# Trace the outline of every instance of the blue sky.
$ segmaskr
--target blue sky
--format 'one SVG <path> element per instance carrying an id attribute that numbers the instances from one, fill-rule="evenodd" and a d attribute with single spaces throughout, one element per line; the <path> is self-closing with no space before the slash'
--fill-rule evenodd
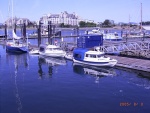
<path id="1" fill-rule="evenodd" d="M 60 12 L 67 11 L 68 13 L 72 13 L 74 12 L 82 18 L 84 19 L 93 20 L 96 22 L 104 22 L 105 19 L 110 19 L 115 21 L 115 23 L 120 22 L 129 22 L 129 14 L 130 16 L 130 21 L 133 22 L 140 22 L 141 18 L 141 12 L 140 14 L 141 8 L 141 2 L 142 4 L 142 9 L 143 13 L 142 16 L 143 16 L 142 20 L 145 21 L 150 21 L 150 0 L 13 0 L 14 14 L 15 16 L 23 18 L 28 18 L 32 21 L 37 21 L 44 14 L 52 13 L 53 14 L 59 14 Z M 0 0 L 0 23 L 5 21 L 10 16 L 8 9 L 10 0 Z"/>

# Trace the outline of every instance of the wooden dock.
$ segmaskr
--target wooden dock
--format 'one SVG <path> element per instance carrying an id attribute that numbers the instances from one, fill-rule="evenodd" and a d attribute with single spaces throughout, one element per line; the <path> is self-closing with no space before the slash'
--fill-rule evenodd
<path id="1" fill-rule="evenodd" d="M 142 71 L 149 72 L 150 74 L 150 60 L 142 59 L 132 58 L 119 56 L 107 55 L 108 56 L 111 58 L 113 58 L 119 61 L 118 62 L 116 65 L 116 67 L 120 67 L 132 69 Z"/>

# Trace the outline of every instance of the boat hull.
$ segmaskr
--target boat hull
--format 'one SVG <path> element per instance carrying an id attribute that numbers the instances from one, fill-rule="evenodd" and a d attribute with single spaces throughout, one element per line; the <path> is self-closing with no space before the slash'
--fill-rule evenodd
<path id="1" fill-rule="evenodd" d="M 21 47 L 9 46 L 7 44 L 6 49 L 7 52 L 20 53 L 27 53 L 28 52 L 28 48 L 25 46 Z"/>
<path id="2" fill-rule="evenodd" d="M 66 53 L 51 53 L 39 52 L 40 55 L 51 57 L 65 57 Z"/>
<path id="3" fill-rule="evenodd" d="M 107 62 L 94 62 L 81 60 L 75 60 L 73 57 L 73 62 L 87 65 L 93 66 L 106 67 L 114 67 L 116 65 L 117 61 L 115 60 L 111 60 Z"/>

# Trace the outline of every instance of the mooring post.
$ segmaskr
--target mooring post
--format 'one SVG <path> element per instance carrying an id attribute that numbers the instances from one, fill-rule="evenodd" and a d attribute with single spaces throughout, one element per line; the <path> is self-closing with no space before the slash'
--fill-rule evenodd
<path id="1" fill-rule="evenodd" d="M 78 25 L 76 29 L 77 31 L 77 36 L 79 36 L 79 29 Z"/>
<path id="2" fill-rule="evenodd" d="M 50 21 L 48 21 L 48 44 L 50 44 L 50 37 L 51 39 L 50 34 Z"/>
<path id="3" fill-rule="evenodd" d="M 53 25 L 53 34 L 55 34 L 55 25 Z"/>
<path id="4" fill-rule="evenodd" d="M 5 23 L 5 40 L 7 40 L 7 25 Z"/>
<path id="5" fill-rule="evenodd" d="M 50 44 L 52 44 L 52 36 L 51 38 L 52 34 L 52 29 L 51 20 L 50 22 Z"/>
<path id="6" fill-rule="evenodd" d="M 14 31 L 16 34 L 16 21 L 14 27 Z"/>
<path id="7" fill-rule="evenodd" d="M 38 48 L 40 46 L 41 42 L 41 22 L 39 21 L 38 34 Z"/>
<path id="8" fill-rule="evenodd" d="M 23 27 L 23 39 L 25 43 L 26 41 L 26 24 L 24 22 Z"/>

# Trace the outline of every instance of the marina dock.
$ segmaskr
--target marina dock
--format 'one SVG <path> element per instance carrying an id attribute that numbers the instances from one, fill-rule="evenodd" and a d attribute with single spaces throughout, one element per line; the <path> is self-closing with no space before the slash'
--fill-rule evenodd
<path id="1" fill-rule="evenodd" d="M 110 55 L 106 55 L 109 56 L 111 58 L 117 59 L 118 61 L 116 65 L 116 67 L 120 67 L 132 69 L 141 71 L 150 72 L 150 60 L 143 59 L 133 58 L 118 56 Z"/>

